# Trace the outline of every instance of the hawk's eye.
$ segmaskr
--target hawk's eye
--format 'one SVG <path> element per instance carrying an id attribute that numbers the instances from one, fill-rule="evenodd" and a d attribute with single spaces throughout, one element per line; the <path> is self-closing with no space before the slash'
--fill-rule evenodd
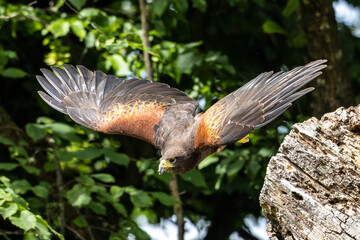
<path id="1" fill-rule="evenodd" d="M 175 158 L 171 158 L 173 159 L 169 159 L 169 161 L 172 165 L 173 164 L 177 161 L 176 160 Z"/>

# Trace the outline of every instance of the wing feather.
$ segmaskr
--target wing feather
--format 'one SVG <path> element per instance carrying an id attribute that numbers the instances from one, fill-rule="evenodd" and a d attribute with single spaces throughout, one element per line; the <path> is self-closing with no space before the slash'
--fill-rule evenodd
<path id="1" fill-rule="evenodd" d="M 272 121 L 290 107 L 293 101 L 313 90 L 315 88 L 307 88 L 298 92 L 300 88 L 321 74 L 320 70 L 326 67 L 326 60 L 318 60 L 296 68 L 287 72 L 278 72 L 274 74 L 271 72 L 262 73 L 239 89 L 235 91 L 219 101 L 211 107 L 203 114 L 196 132 L 194 148 L 200 148 L 207 145 L 214 146 L 226 145 L 243 138 L 253 129 L 262 127 Z"/>
<path id="2" fill-rule="evenodd" d="M 83 66 L 79 65 L 76 69 L 70 65 L 63 64 L 63 69 L 56 67 L 52 67 L 53 72 L 46 69 L 41 69 L 45 77 L 37 76 L 39 82 L 46 92 L 39 91 L 39 94 L 45 102 L 55 109 L 70 116 L 75 122 L 88 128 L 106 133 L 127 135 L 142 139 L 151 143 L 156 146 L 162 145 L 161 140 L 155 141 L 155 129 L 159 128 L 158 124 L 166 110 L 175 105 L 190 103 L 191 107 L 186 110 L 193 115 L 198 104 L 196 101 L 177 89 L 171 88 L 166 84 L 158 83 L 142 79 L 132 79 L 128 80 L 120 79 L 112 75 L 107 75 L 99 71 L 92 72 Z M 160 136 L 162 133 L 156 133 Z"/>

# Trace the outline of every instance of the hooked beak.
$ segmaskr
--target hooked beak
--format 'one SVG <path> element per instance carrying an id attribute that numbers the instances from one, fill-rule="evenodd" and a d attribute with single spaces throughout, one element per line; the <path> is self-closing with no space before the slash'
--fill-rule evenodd
<path id="1" fill-rule="evenodd" d="M 169 168 L 172 168 L 173 167 L 173 163 L 172 165 L 169 160 L 161 160 L 159 166 L 158 171 L 159 175 L 162 175 L 165 170 Z"/>

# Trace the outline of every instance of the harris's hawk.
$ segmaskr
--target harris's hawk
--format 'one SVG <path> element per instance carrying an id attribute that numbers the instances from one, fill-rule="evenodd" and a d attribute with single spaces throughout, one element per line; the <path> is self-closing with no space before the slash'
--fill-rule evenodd
<path id="1" fill-rule="evenodd" d="M 317 60 L 287 72 L 264 72 L 237 90 L 231 93 L 212 106 L 204 113 L 196 114 L 198 102 L 179 90 L 162 83 L 137 78 L 126 80 L 98 71 L 93 72 L 82 66 L 73 67 L 64 63 L 63 68 L 52 67 L 52 71 L 45 69 L 40 69 L 45 77 L 37 76 L 38 81 L 47 93 L 38 91 L 43 100 L 56 110 L 68 115 L 77 123 L 93 130 L 111 134 L 122 134 L 145 140 L 161 150 L 159 169 L 160 175 L 165 171 L 176 174 L 187 172 L 195 168 L 204 158 L 213 153 L 220 151 L 227 145 L 244 138 L 254 129 L 259 128 L 269 123 L 290 107 L 293 101 L 313 90 L 313 88 L 308 88 L 298 91 L 303 86 L 321 74 L 320 70 L 326 67 L 325 60 Z"/>

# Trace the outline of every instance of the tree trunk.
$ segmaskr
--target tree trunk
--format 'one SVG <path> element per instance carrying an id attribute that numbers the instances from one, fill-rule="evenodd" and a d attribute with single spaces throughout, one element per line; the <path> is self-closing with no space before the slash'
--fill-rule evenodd
<path id="1" fill-rule="evenodd" d="M 345 106 L 347 107 L 355 104 L 352 91 L 350 80 L 347 69 L 344 65 L 341 46 L 337 29 L 337 24 L 331 0 L 321 0 L 315 1 L 301 0 L 301 12 L 300 10 L 301 25 L 306 35 L 307 41 L 307 48 L 309 57 L 314 60 L 317 59 L 324 58 L 328 60 L 328 66 L 322 75 L 312 82 L 316 89 L 311 95 L 312 100 L 310 105 L 315 117 L 321 117 L 324 113 L 332 111 L 341 106 Z"/>
<path id="2" fill-rule="evenodd" d="M 271 240 L 280 239 L 360 239 L 360 115 L 360 106 L 347 108 L 339 108 L 334 112 L 326 114 L 320 120 L 312 118 L 302 123 L 294 125 L 292 131 L 285 138 L 279 149 L 279 153 L 270 160 L 267 170 L 265 182 L 260 197 L 260 202 L 264 212 L 269 221 L 267 230 Z"/>

